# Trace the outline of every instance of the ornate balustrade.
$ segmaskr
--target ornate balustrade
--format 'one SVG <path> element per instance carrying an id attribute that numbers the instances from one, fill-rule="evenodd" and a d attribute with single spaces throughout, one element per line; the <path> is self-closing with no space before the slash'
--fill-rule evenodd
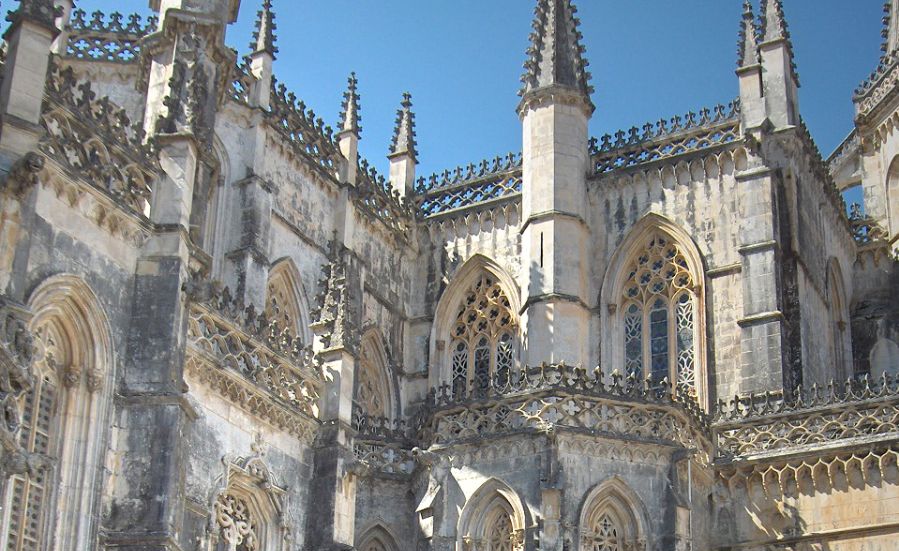
<path id="1" fill-rule="evenodd" d="M 393 475 L 409 475 L 415 470 L 415 461 L 412 453 L 414 443 L 411 432 L 403 420 L 392 421 L 383 417 L 378 418 L 355 414 L 353 418 L 353 427 L 356 431 L 353 450 L 355 459 L 365 465 L 375 473 Z"/>
<path id="2" fill-rule="evenodd" d="M 511 373 L 507 376 L 461 393 L 444 386 L 430 395 L 426 409 L 419 423 L 418 439 L 426 444 L 445 445 L 468 442 L 487 436 L 565 429 L 590 434 L 697 449 L 708 458 L 713 454 L 707 434 L 708 425 L 706 417 L 691 396 L 684 396 L 665 381 L 656 385 L 623 377 L 616 372 L 607 377 L 562 364 L 541 366 Z"/>
<path id="3" fill-rule="evenodd" d="M 98 99 L 89 81 L 78 82 L 71 68 L 62 69 L 54 64 L 49 71 L 42 120 L 42 124 L 47 132 L 40 145 L 40 150 L 66 170 L 73 179 L 79 179 L 100 190 L 122 207 L 137 215 L 146 216 L 151 195 L 150 183 L 160 174 L 153 142 L 145 143 L 141 121 L 132 123 L 125 112 L 106 97 Z"/>
<path id="4" fill-rule="evenodd" d="M 812 446 L 851 444 L 861 438 L 899 438 L 899 380 L 884 375 L 875 385 L 866 379 L 859 381 L 849 381 L 841 385 L 831 384 L 825 387 L 814 386 L 806 391 L 800 389 L 794 396 L 785 398 L 782 393 L 769 393 L 736 398 L 728 402 L 719 402 L 713 428 L 716 438 L 719 456 L 727 460 L 744 459 L 792 451 L 802 451 Z"/>
<path id="5" fill-rule="evenodd" d="M 632 167 L 645 163 L 707 149 L 737 141 L 740 137 L 740 101 L 735 101 L 726 106 L 720 104 L 711 109 L 703 109 L 698 113 L 691 112 L 682 117 L 676 116 L 669 120 L 663 119 L 655 123 L 648 123 L 639 128 L 633 127 L 628 131 L 620 130 L 613 136 L 607 134 L 599 140 L 591 139 L 590 150 L 592 167 L 595 175 L 600 175 L 619 169 Z"/>
<path id="6" fill-rule="evenodd" d="M 336 173 L 341 155 L 338 147 L 334 140 L 333 131 L 311 109 L 307 109 L 303 101 L 297 99 L 294 93 L 287 90 L 286 86 L 273 79 L 270 117 L 273 126 L 292 147 L 294 151 L 306 158 L 325 172 L 332 179 Z"/>
<path id="7" fill-rule="evenodd" d="M 511 153 L 504 157 L 497 157 L 492 161 L 483 161 L 477 165 L 469 164 L 466 168 L 458 167 L 453 171 L 445 171 L 441 174 L 419 179 L 416 188 L 416 204 L 420 213 L 426 217 L 438 215 L 457 210 L 490 203 L 500 200 L 518 197 L 521 192 L 522 180 L 522 155 Z"/>
<path id="8" fill-rule="evenodd" d="M 894 51 L 883 56 L 875 71 L 854 91 L 853 100 L 856 106 L 857 117 L 863 119 L 868 116 L 894 91 L 899 80 L 899 51 Z"/>
<path id="9" fill-rule="evenodd" d="M 311 430 L 306 422 L 318 416 L 319 399 L 325 382 L 321 366 L 308 348 L 288 350 L 270 346 L 275 340 L 263 341 L 247 333 L 232 319 L 227 318 L 207 304 L 192 303 L 188 325 L 189 353 L 189 368 L 195 370 L 201 379 L 237 403 L 263 415 L 274 416 L 279 424 L 291 429 L 305 424 L 304 436 Z"/>
<path id="10" fill-rule="evenodd" d="M 889 238 L 889 233 L 875 220 L 863 214 L 859 204 L 854 203 L 850 206 L 849 223 L 854 240 L 860 245 L 866 245 L 881 242 L 886 242 Z"/>
<path id="11" fill-rule="evenodd" d="M 397 191 L 393 189 L 383 176 L 379 174 L 375 168 L 369 165 L 367 160 L 361 159 L 359 166 L 357 183 L 352 192 L 352 197 L 356 204 L 362 211 L 384 223 L 387 228 L 398 234 L 403 235 L 407 232 L 414 218 L 414 214 L 409 204 L 400 197 Z"/>
<path id="12" fill-rule="evenodd" d="M 66 29 L 68 36 L 67 40 L 66 57 L 84 60 L 123 63 L 135 62 L 140 54 L 140 39 L 156 29 L 158 18 L 154 16 L 149 17 L 144 21 L 140 15 L 132 14 L 126 17 L 116 11 L 107 16 L 99 11 L 93 12 L 88 20 L 86 11 L 79 9 L 72 12 L 72 17 Z"/>
<path id="13" fill-rule="evenodd" d="M 250 93 L 256 81 L 255 77 L 251 74 L 248 60 L 244 59 L 242 63 L 237 64 L 234 69 L 233 77 L 231 81 L 231 96 L 233 100 L 244 105 L 250 105 Z"/>

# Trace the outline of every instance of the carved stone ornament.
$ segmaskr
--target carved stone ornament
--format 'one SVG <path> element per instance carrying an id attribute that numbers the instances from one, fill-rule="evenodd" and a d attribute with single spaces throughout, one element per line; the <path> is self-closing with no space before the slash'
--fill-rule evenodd
<path id="1" fill-rule="evenodd" d="M 7 479 L 13 475 L 24 474 L 35 475 L 49 466 L 49 457 L 28 452 L 20 445 L 18 436 L 21 426 L 21 398 L 33 385 L 31 367 L 35 352 L 34 339 L 24 320 L 24 311 L 10 304 L 0 296 L 0 413 L 2 417 L 0 424 L 0 477 Z"/>
<path id="2" fill-rule="evenodd" d="M 156 131 L 163 134 L 184 133 L 192 133 L 201 143 L 210 143 L 215 109 L 214 76 L 215 68 L 207 53 L 207 39 L 193 28 L 179 38 L 168 94 L 163 102 L 167 110 L 166 115 L 157 120 Z"/>
<path id="3" fill-rule="evenodd" d="M 62 15 L 62 8 L 54 5 L 54 0 L 20 0 L 20 4 L 18 10 L 12 11 L 8 14 L 6 19 L 11 23 L 10 30 L 21 21 L 26 20 L 45 26 L 52 29 L 58 34 L 58 30 L 55 25 L 55 19 Z"/>
<path id="4" fill-rule="evenodd" d="M 45 157 L 39 153 L 33 152 L 29 152 L 17 160 L 12 166 L 9 173 L 1 186 L 3 190 L 15 196 L 20 197 L 24 196 L 28 191 L 38 185 L 45 165 Z"/>

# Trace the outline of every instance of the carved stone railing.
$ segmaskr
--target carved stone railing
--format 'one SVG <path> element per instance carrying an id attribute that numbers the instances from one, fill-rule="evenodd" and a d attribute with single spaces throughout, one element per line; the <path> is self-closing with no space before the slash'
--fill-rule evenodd
<path id="1" fill-rule="evenodd" d="M 600 140 L 592 139 L 590 145 L 591 165 L 595 175 L 600 175 L 619 169 L 632 167 L 645 163 L 691 153 L 734 142 L 740 139 L 740 101 L 733 101 L 728 106 L 718 105 L 712 109 L 703 109 L 698 113 L 691 112 L 682 117 L 676 116 L 669 120 L 663 119 L 655 123 L 647 123 L 641 128 L 633 127 L 628 131 L 621 130 L 614 135 L 605 135 Z"/>
<path id="2" fill-rule="evenodd" d="M 268 114 L 272 125 L 293 150 L 323 171 L 329 178 L 333 178 L 337 171 L 341 157 L 340 151 L 334 140 L 332 129 L 324 124 L 323 120 L 310 109 L 282 84 L 273 79 L 272 84 L 271 110 Z"/>
<path id="3" fill-rule="evenodd" d="M 849 222 L 853 238 L 860 245 L 868 245 L 881 242 L 886 243 L 889 239 L 889 232 L 885 229 L 874 219 L 862 213 L 861 205 L 854 203 L 850 207 Z"/>
<path id="4" fill-rule="evenodd" d="M 357 184 L 352 191 L 353 200 L 358 208 L 370 216 L 384 223 L 387 228 L 399 235 L 405 235 L 414 220 L 414 214 L 410 206 L 401 198 L 396 190 L 392 189 L 384 177 L 378 173 L 374 167 L 370 166 L 367 160 L 361 159 L 359 166 Z"/>
<path id="5" fill-rule="evenodd" d="M 492 162 L 484 160 L 477 165 L 471 164 L 464 168 L 458 167 L 452 172 L 448 171 L 419 179 L 416 188 L 416 203 L 419 212 L 422 216 L 429 217 L 475 206 L 480 206 L 514 198 L 520 196 L 522 183 L 522 155 L 511 153 L 505 157 L 496 157 Z"/>
<path id="6" fill-rule="evenodd" d="M 150 16 L 144 21 L 140 15 L 132 14 L 126 17 L 115 11 L 107 17 L 100 11 L 93 12 L 88 20 L 86 11 L 79 9 L 72 12 L 72 17 L 67 27 L 67 40 L 66 57 L 84 60 L 120 63 L 131 63 L 136 61 L 140 54 L 140 39 L 156 30 L 158 20 L 157 16 Z"/>
<path id="7" fill-rule="evenodd" d="M 863 438 L 899 438 L 899 380 L 885 376 L 874 384 L 865 379 L 861 381 L 849 381 L 841 385 L 815 386 L 806 391 L 800 389 L 795 396 L 785 399 L 782 393 L 769 393 L 736 398 L 728 402 L 719 402 L 713 428 L 717 443 L 719 457 L 729 460 L 781 455 L 791 452 L 807 450 L 812 447 L 849 445 Z"/>
<path id="8" fill-rule="evenodd" d="M 244 58 L 243 62 L 235 66 L 233 77 L 231 81 L 231 96 L 233 100 L 244 105 L 250 105 L 250 93 L 256 81 L 255 77 L 251 74 L 248 60 Z"/>
<path id="9" fill-rule="evenodd" d="M 563 364 L 542 366 L 512 373 L 505 381 L 497 380 L 471 392 L 454 394 L 448 386 L 432 392 L 421 418 L 418 439 L 428 445 L 449 445 L 513 434 L 552 431 L 562 429 L 594 435 L 695 449 L 709 459 L 713 454 L 706 417 L 691 396 L 684 396 L 666 382 L 651 386 L 648 382 L 622 377 L 616 372 L 607 377 Z"/>
<path id="10" fill-rule="evenodd" d="M 854 92 L 853 98 L 856 108 L 856 116 L 861 119 L 868 117 L 884 100 L 895 92 L 899 83 L 899 49 L 887 54 L 883 57 L 875 70 Z"/>
<path id="11" fill-rule="evenodd" d="M 307 437 L 311 431 L 308 421 L 317 418 L 320 398 L 325 382 L 321 366 L 309 349 L 300 349 L 291 354 L 284 350 L 277 350 L 267 342 L 245 332 L 242 327 L 208 305 L 194 302 L 191 307 L 188 325 L 189 355 L 193 361 L 189 365 L 202 380 L 237 404 L 274 421 L 284 428 L 300 432 Z"/>
<path id="12" fill-rule="evenodd" d="M 406 425 L 403 421 L 391 421 L 386 418 L 374 418 L 356 413 L 353 417 L 353 427 L 356 432 L 353 447 L 355 459 L 366 466 L 373 473 L 392 475 L 409 475 L 415 470 L 415 461 L 412 453 L 414 442 Z"/>
<path id="13" fill-rule="evenodd" d="M 46 87 L 46 94 L 41 123 L 47 132 L 40 144 L 40 150 L 66 170 L 72 178 L 81 180 L 105 193 L 121 206 L 140 216 L 147 216 L 151 194 L 151 183 L 160 172 L 153 143 L 145 143 L 141 122 L 130 122 L 125 111 L 105 97 L 97 99 L 89 81 L 77 82 L 71 68 L 62 69 L 54 64 L 51 68 Z"/>

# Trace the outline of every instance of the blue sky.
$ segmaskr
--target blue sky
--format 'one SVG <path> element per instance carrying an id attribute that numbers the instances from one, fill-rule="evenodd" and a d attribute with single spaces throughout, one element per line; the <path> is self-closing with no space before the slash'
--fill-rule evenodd
<path id="1" fill-rule="evenodd" d="M 411 91 L 415 106 L 422 175 L 520 149 L 521 131 L 515 108 L 534 1 L 521 0 L 275 0 L 280 52 L 275 65 L 275 75 L 329 123 L 335 125 L 348 72 L 358 72 L 363 112 L 362 154 L 386 173 L 386 155 L 402 91 Z M 597 106 L 590 132 L 596 136 L 734 99 L 738 94 L 735 70 L 736 44 L 742 0 L 581 0 L 577 2 L 596 91 L 593 98 Z M 793 37 L 801 83 L 801 111 L 826 157 L 852 128 L 852 91 L 875 67 L 880 54 L 883 0 L 783 0 Z M 243 0 L 239 21 L 229 29 L 228 44 L 246 54 L 258 3 Z M 81 9 L 149 13 L 146 1 L 79 0 Z"/>

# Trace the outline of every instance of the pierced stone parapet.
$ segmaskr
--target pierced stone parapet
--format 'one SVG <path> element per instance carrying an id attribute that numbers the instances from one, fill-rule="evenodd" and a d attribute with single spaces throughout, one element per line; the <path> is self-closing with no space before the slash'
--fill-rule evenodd
<path id="1" fill-rule="evenodd" d="M 860 245 L 868 245 L 882 243 L 889 247 L 889 232 L 885 229 L 874 219 L 863 214 L 861 210 L 861 206 L 857 203 L 853 203 L 850 207 L 849 222 L 853 238 Z"/>
<path id="2" fill-rule="evenodd" d="M 140 55 L 141 48 L 140 39 L 156 30 L 158 19 L 155 15 L 143 19 L 139 14 L 123 15 L 115 11 L 108 16 L 99 11 L 93 12 L 88 20 L 86 11 L 79 9 L 72 12 L 72 17 L 66 28 L 67 38 L 66 57 L 83 60 L 119 63 L 129 63 L 136 62 Z"/>
<path id="3" fill-rule="evenodd" d="M 325 124 L 322 118 L 318 117 L 311 109 L 307 109 L 303 100 L 298 100 L 293 92 L 289 92 L 284 84 L 279 84 L 273 77 L 271 110 L 269 116 L 273 127 L 292 147 L 295 152 L 306 158 L 322 170 L 331 178 L 335 178 L 339 165 L 339 161 L 342 157 L 334 137 L 333 129 Z"/>
<path id="4" fill-rule="evenodd" d="M 720 104 L 711 109 L 702 109 L 698 113 L 690 112 L 683 116 L 675 116 L 669 120 L 663 119 L 655 123 L 646 123 L 641 128 L 633 127 L 629 131 L 620 130 L 613 136 L 607 134 L 598 140 L 592 139 L 590 144 L 591 166 L 596 176 L 620 169 L 703 150 L 737 141 L 741 138 L 740 119 L 740 102 L 736 100 L 726 106 Z"/>
<path id="5" fill-rule="evenodd" d="M 863 119 L 869 116 L 884 100 L 895 92 L 897 83 L 899 83 L 899 49 L 888 53 L 882 57 L 876 69 L 870 74 L 868 78 L 855 89 L 853 96 L 853 100 L 856 106 L 856 114 L 857 118 Z"/>
<path id="6" fill-rule="evenodd" d="M 239 406 L 250 402 L 240 391 L 261 391 L 266 395 L 254 404 L 271 398 L 290 411 L 314 418 L 318 417 L 319 399 L 325 382 L 321 366 L 316 357 L 307 349 L 299 349 L 292 353 L 271 346 L 272 340 L 265 341 L 245 332 L 243 328 L 204 305 L 192 304 L 188 326 L 189 351 L 203 364 L 197 369 L 222 370 L 228 372 L 230 383 L 220 388 L 235 388 L 234 392 L 229 391 L 227 397 L 238 400 Z M 208 381 L 212 381 L 217 373 L 207 374 Z"/>
<path id="7" fill-rule="evenodd" d="M 367 160 L 361 159 L 359 164 L 358 179 L 355 187 L 352 191 L 352 196 L 355 203 L 362 211 L 379 220 L 391 231 L 399 235 L 405 235 L 411 226 L 415 215 L 409 204 L 401 197 L 396 189 L 392 189 L 387 181 L 374 167 L 370 166 Z"/>
<path id="8" fill-rule="evenodd" d="M 499 200 L 514 198 L 520 196 L 522 183 L 522 154 L 509 153 L 506 157 L 495 157 L 492 161 L 484 160 L 477 165 L 471 164 L 425 178 L 420 178 L 415 189 L 417 196 L 415 200 L 419 213 L 425 218 L 461 209 L 495 203 Z"/>
<path id="9" fill-rule="evenodd" d="M 719 401 L 713 425 L 720 457 L 727 459 L 745 459 L 790 451 L 801 451 L 828 445 L 848 445 L 867 438 L 894 439 L 899 435 L 899 379 L 885 375 L 874 384 L 866 378 L 860 381 L 850 380 L 843 384 L 831 383 L 823 387 L 816 385 L 806 390 L 800 389 L 792 396 L 772 392 L 735 398 L 729 402 Z"/>
<path id="10" fill-rule="evenodd" d="M 355 460 L 365 467 L 365 471 L 370 474 L 401 476 L 410 476 L 417 466 L 411 449 L 395 442 L 366 440 L 356 439 L 353 445 L 353 455 Z"/>
<path id="11" fill-rule="evenodd" d="M 231 98 L 238 103 L 245 105 L 251 105 L 251 99 L 250 95 L 256 81 L 255 77 L 251 74 L 248 60 L 244 59 L 241 63 L 235 66 L 233 77 L 231 80 Z"/>
<path id="12" fill-rule="evenodd" d="M 707 459 L 713 455 L 707 418 L 691 396 L 685 396 L 665 381 L 656 385 L 630 377 L 624 378 L 617 371 L 606 377 L 597 372 L 588 373 L 584 368 L 561 365 L 547 365 L 511 372 L 505 381 L 494 381 L 489 385 L 455 397 L 447 384 L 430 394 L 420 423 L 419 438 L 429 445 L 450 445 L 484 437 L 537 431 L 544 432 L 561 429 L 604 435 L 616 438 L 698 449 Z"/>
<path id="13" fill-rule="evenodd" d="M 160 173 L 154 143 L 145 141 L 141 122 L 132 123 L 124 110 L 105 97 L 98 99 L 89 81 L 78 82 L 71 67 L 62 69 L 57 65 L 53 65 L 49 74 L 41 123 L 47 133 L 40 143 L 39 150 L 69 173 L 72 178 L 79 179 L 102 191 L 122 207 L 142 217 L 148 214 L 151 191 L 150 184 Z"/>

